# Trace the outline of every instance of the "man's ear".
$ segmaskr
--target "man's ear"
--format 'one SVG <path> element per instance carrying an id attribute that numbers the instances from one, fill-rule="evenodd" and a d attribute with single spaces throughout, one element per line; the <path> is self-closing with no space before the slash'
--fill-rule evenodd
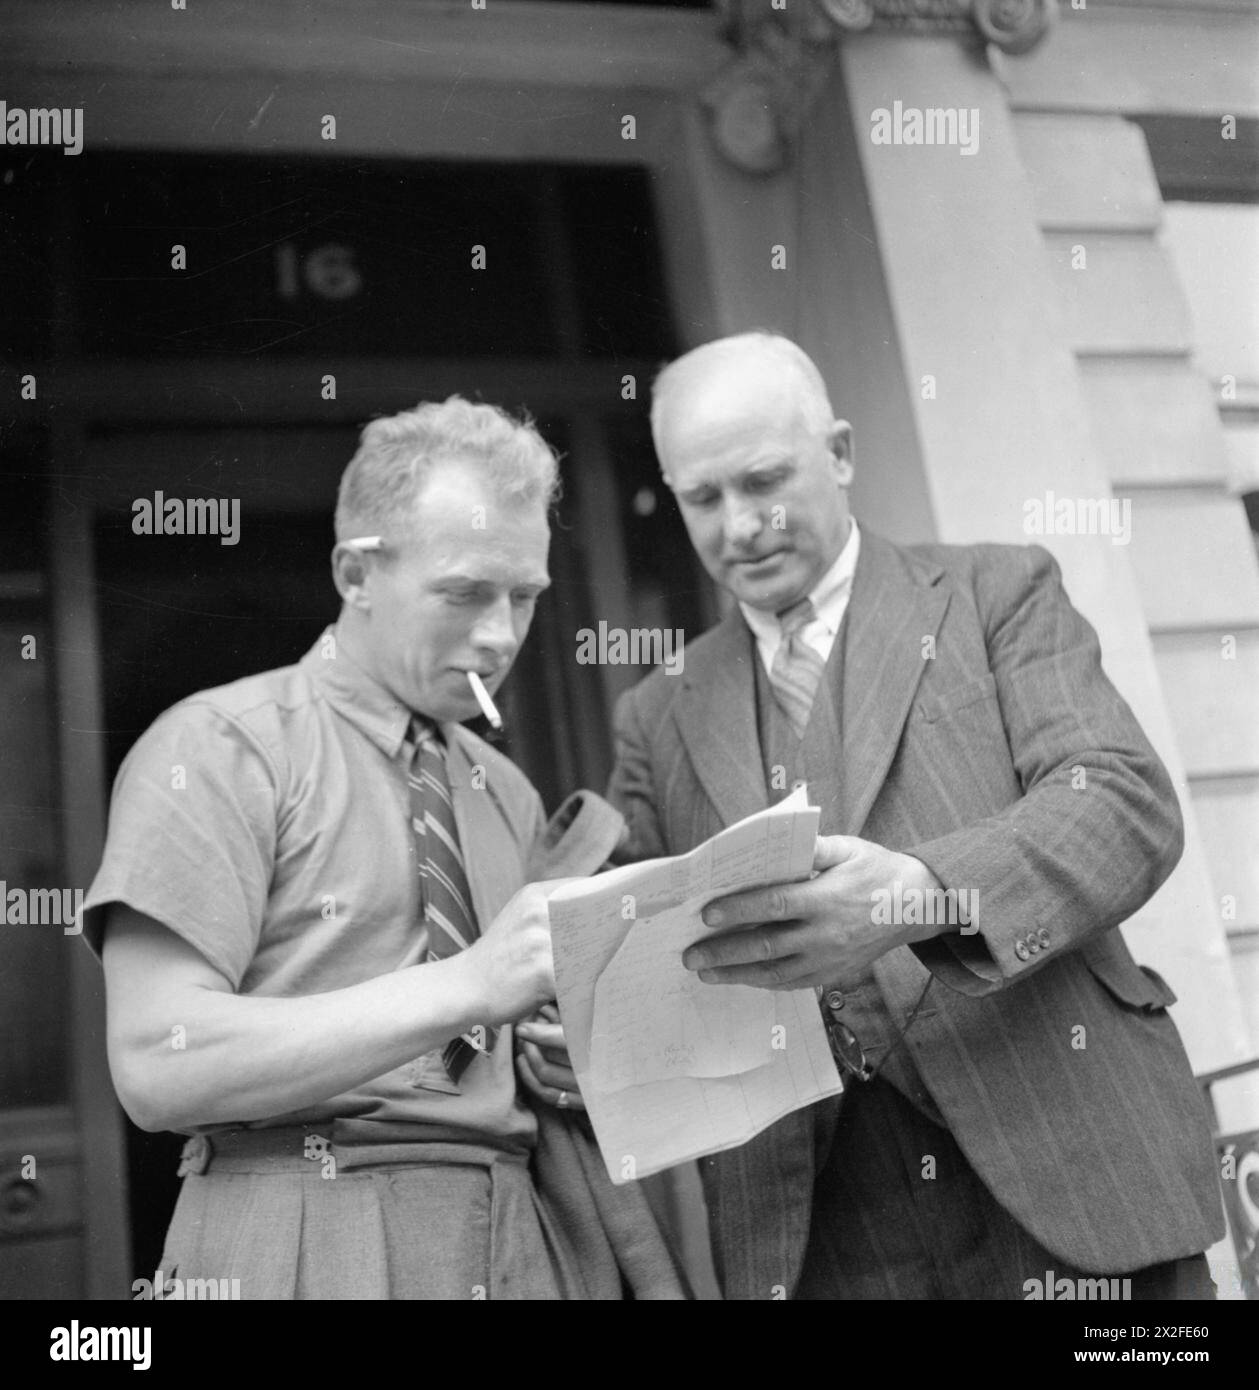
<path id="1" fill-rule="evenodd" d="M 828 445 L 835 463 L 835 472 L 840 486 L 847 488 L 852 484 L 855 468 L 852 428 L 847 420 L 836 420 L 828 440 Z"/>
<path id="2" fill-rule="evenodd" d="M 344 603 L 363 612 L 370 611 L 371 603 L 368 587 L 369 562 L 361 551 L 355 547 L 338 542 L 331 553 L 331 564 L 334 584 Z"/>

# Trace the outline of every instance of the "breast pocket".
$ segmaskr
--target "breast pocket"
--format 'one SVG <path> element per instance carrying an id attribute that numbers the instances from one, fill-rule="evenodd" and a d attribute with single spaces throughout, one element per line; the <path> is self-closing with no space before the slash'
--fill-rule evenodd
<path id="1" fill-rule="evenodd" d="M 991 671 L 982 676 L 939 692 L 928 690 L 921 693 L 916 704 L 917 717 L 927 723 L 934 723 L 978 704 L 983 701 L 996 699 L 996 683 Z"/>

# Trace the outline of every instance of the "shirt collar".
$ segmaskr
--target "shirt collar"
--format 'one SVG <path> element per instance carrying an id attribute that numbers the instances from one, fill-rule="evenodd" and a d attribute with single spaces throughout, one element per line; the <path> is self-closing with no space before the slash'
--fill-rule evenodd
<path id="1" fill-rule="evenodd" d="M 816 615 L 832 637 L 837 634 L 850 593 L 860 547 L 860 534 L 854 518 L 850 523 L 849 535 L 836 559 L 809 593 Z M 777 644 L 782 634 L 777 616 L 740 602 L 739 607 L 748 625 L 758 640 Z"/>
<path id="2" fill-rule="evenodd" d="M 347 655 L 337 625 L 326 629 L 299 663 L 331 706 L 372 741 L 391 759 L 397 758 L 407 734 L 412 712 L 398 701 L 373 677 Z"/>

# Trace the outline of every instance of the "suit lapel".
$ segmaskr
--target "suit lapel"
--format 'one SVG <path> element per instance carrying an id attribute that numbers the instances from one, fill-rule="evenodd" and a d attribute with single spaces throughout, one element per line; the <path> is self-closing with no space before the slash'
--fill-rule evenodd
<path id="1" fill-rule="evenodd" d="M 926 663 L 924 639 L 936 635 L 949 602 L 949 591 L 938 583 L 944 570 L 909 558 L 880 537 L 864 529 L 847 620 L 848 630 L 843 660 L 842 749 L 838 770 L 839 834 L 859 835 L 889 768 Z"/>
<path id="2" fill-rule="evenodd" d="M 950 599 L 940 567 L 908 557 L 878 535 L 863 529 L 843 650 L 839 715 L 835 712 L 833 686 L 827 681 L 828 699 L 820 698 L 804 737 L 803 751 L 813 802 L 822 808 L 824 833 L 859 834 L 886 775 L 925 666 L 923 639 L 936 636 Z M 706 649 L 688 661 L 683 692 L 675 709 L 679 730 L 703 788 L 727 826 L 762 809 L 767 805 L 755 712 L 754 641 L 736 608 L 719 625 Z M 838 761 L 832 752 L 843 740 Z"/>
<path id="3" fill-rule="evenodd" d="M 679 730 L 697 776 L 725 826 L 763 809 L 767 803 L 755 716 L 756 699 L 753 660 L 757 659 L 753 640 L 737 608 L 713 632 L 711 641 L 695 656 L 688 657 L 683 689 L 674 708 Z"/>

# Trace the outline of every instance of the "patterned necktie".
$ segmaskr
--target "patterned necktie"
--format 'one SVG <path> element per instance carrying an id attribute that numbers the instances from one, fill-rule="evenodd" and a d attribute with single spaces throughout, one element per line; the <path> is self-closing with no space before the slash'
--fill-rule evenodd
<path id="1" fill-rule="evenodd" d="M 815 696 L 825 668 L 823 658 L 804 640 L 803 629 L 816 615 L 811 602 L 806 596 L 778 615 L 781 631 L 781 639 L 771 666 L 770 679 L 777 702 L 789 721 L 797 737 L 803 737 Z"/>
<path id="2" fill-rule="evenodd" d="M 444 960 L 473 944 L 478 932 L 457 831 L 443 745 L 431 723 L 416 716 L 408 732 L 415 748 L 408 777 L 413 831 L 416 837 L 423 919 L 428 933 L 426 961 Z M 457 1082 L 478 1051 L 491 1052 L 499 1030 L 486 1028 L 452 1039 L 443 1050 L 443 1060 L 451 1080 Z"/>

